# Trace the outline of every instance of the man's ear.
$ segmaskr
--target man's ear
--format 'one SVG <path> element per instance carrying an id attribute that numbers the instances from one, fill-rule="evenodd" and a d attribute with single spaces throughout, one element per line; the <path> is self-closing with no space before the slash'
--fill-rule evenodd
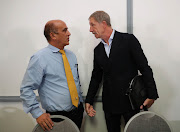
<path id="1" fill-rule="evenodd" d="M 56 39 L 55 35 L 52 31 L 50 34 L 51 39 L 54 40 Z"/>
<path id="2" fill-rule="evenodd" d="M 102 21 L 103 27 L 107 27 L 107 22 L 106 21 Z"/>

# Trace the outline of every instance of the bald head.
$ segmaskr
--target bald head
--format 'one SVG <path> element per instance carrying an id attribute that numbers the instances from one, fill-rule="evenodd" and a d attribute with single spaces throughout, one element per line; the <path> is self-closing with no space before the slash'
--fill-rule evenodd
<path id="1" fill-rule="evenodd" d="M 63 25 L 61 24 L 66 24 L 61 20 L 51 20 L 47 22 L 44 29 L 44 34 L 48 42 L 49 41 L 51 40 L 50 34 L 51 32 L 54 33 L 58 33 L 58 26 Z"/>
<path id="2" fill-rule="evenodd" d="M 52 21 L 48 21 L 45 26 L 44 30 L 44 34 L 49 44 L 50 44 L 55 47 L 59 49 L 63 49 L 65 47 L 63 46 L 69 45 L 69 38 L 71 34 L 69 31 L 67 26 L 66 23 L 61 20 L 50 20 Z"/>

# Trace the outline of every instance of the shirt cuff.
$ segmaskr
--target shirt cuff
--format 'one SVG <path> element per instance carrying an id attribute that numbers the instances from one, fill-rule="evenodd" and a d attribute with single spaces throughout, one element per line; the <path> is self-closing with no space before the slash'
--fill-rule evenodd
<path id="1" fill-rule="evenodd" d="M 38 108 L 33 109 L 30 113 L 32 114 L 33 118 L 37 119 L 35 118 L 37 118 L 43 114 L 42 110 L 38 107 Z"/>

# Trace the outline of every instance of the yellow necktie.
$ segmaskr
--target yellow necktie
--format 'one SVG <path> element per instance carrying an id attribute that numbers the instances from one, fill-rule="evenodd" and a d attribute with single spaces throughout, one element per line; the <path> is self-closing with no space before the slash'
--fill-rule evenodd
<path id="1" fill-rule="evenodd" d="M 62 53 L 62 56 L 64 64 L 65 71 L 68 85 L 71 97 L 72 103 L 74 106 L 78 107 L 78 105 L 79 99 L 78 94 L 75 83 L 71 69 L 67 58 L 65 53 L 64 50 L 61 50 L 58 52 Z"/>

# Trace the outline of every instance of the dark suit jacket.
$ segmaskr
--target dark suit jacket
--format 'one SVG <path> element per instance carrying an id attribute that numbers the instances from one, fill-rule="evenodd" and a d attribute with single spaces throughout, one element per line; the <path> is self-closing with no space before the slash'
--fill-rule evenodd
<path id="1" fill-rule="evenodd" d="M 147 58 L 145 56 L 142 49 L 140 44 L 134 35 L 125 33 L 122 33 L 115 31 L 114 37 L 112 42 L 112 46 L 110 52 L 109 59 L 107 56 L 104 47 L 103 43 L 101 42 L 95 47 L 94 52 L 94 68 L 92 72 L 92 75 L 88 91 L 85 102 L 88 103 L 93 104 L 95 96 L 99 87 L 100 82 L 103 80 L 103 91 L 102 95 L 103 109 L 105 112 L 120 113 L 127 112 L 132 110 L 131 107 L 128 97 L 125 93 L 127 89 L 129 86 L 129 84 L 133 77 L 134 77 L 138 74 L 138 70 L 140 71 L 143 76 L 144 81 L 147 88 L 148 94 L 148 98 L 153 99 L 157 99 L 158 97 L 157 91 L 155 83 L 153 76 L 152 70 L 148 64 Z"/>

